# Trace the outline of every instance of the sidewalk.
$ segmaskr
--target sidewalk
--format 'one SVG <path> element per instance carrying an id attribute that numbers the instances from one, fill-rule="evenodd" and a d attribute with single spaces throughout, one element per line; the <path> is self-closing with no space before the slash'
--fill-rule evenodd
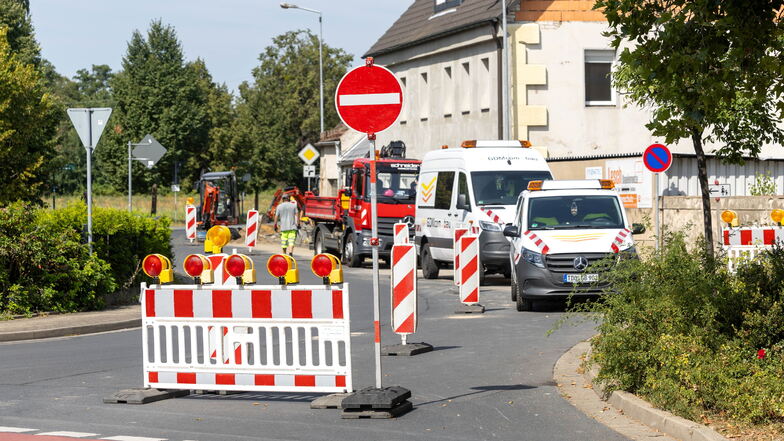
<path id="1" fill-rule="evenodd" d="M 140 305 L 132 305 L 101 311 L 53 315 L 0 321 L 0 342 L 4 342 L 47 338 L 86 334 L 132 328 L 141 326 L 141 318 Z"/>

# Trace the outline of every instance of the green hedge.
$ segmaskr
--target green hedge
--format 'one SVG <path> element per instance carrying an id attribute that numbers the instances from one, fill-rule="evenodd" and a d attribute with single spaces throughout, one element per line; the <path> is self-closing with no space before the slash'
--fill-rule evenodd
<path id="1" fill-rule="evenodd" d="M 0 209 L 0 309 L 0 313 L 23 314 L 45 311 L 67 312 L 102 308 L 106 295 L 128 288 L 143 278 L 139 270 L 139 262 L 144 255 L 154 252 L 171 255 L 169 240 L 169 223 L 167 219 L 154 219 L 137 214 L 130 214 L 122 210 L 98 209 L 94 211 L 94 254 L 90 256 L 83 235 L 83 227 L 86 223 L 86 207 L 81 203 L 57 210 L 47 210 L 18 203 Z"/>
<path id="2" fill-rule="evenodd" d="M 665 246 L 648 259 L 623 261 L 610 272 L 613 291 L 597 302 L 573 306 L 575 310 L 600 312 L 599 334 L 593 341 L 593 360 L 600 364 L 598 379 L 612 390 L 621 389 L 640 394 L 655 404 L 688 418 L 696 419 L 706 411 L 724 415 L 748 423 L 784 422 L 784 280 L 784 250 L 775 249 L 741 265 L 736 274 L 728 273 L 725 262 L 709 259 L 699 247 L 689 250 L 681 234 L 667 237 Z"/>

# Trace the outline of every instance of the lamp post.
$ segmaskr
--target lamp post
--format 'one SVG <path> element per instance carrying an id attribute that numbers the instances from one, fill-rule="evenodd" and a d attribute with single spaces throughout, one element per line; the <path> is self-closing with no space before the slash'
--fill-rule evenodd
<path id="1" fill-rule="evenodd" d="M 303 7 L 288 3 L 280 3 L 280 7 L 284 9 L 297 9 L 318 14 L 319 26 L 319 76 L 320 108 L 320 131 L 319 138 L 324 131 L 324 108 L 323 85 L 323 70 L 322 53 L 323 31 L 322 15 L 321 11 Z"/>

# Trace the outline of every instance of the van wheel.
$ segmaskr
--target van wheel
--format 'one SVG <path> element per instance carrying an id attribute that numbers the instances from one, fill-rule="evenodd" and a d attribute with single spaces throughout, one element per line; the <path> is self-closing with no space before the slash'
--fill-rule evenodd
<path id="1" fill-rule="evenodd" d="M 321 232 L 317 231 L 315 234 L 314 243 L 314 255 L 316 255 L 324 253 L 323 237 Z"/>
<path id="2" fill-rule="evenodd" d="M 343 263 L 353 268 L 361 266 L 362 260 L 357 254 L 355 247 L 355 237 L 354 233 L 350 233 L 346 239 L 344 243 L 343 256 Z"/>
<path id="3" fill-rule="evenodd" d="M 486 284 L 486 275 L 487 269 L 482 266 L 479 270 L 479 282 L 480 286 L 485 286 Z"/>
<path id="4" fill-rule="evenodd" d="M 511 285 L 511 300 L 516 302 L 518 295 L 518 289 L 516 281 L 512 278 Z"/>
<path id="5" fill-rule="evenodd" d="M 421 257 L 421 264 L 423 275 L 425 279 L 434 279 L 438 278 L 439 272 L 439 268 L 435 261 L 433 260 L 430 248 L 430 244 L 427 243 L 422 246 Z"/>
<path id="6" fill-rule="evenodd" d="M 516 297 L 516 310 L 520 312 L 527 311 L 531 311 L 533 308 L 533 302 L 529 299 L 523 298 L 522 293 L 518 290 Z"/>

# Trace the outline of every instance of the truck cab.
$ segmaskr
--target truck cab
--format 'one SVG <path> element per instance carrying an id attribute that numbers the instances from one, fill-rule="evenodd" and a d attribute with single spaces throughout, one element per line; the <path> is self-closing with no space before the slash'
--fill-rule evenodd
<path id="1" fill-rule="evenodd" d="M 637 258 L 632 235 L 646 231 L 641 224 L 630 224 L 619 194 L 615 191 L 611 180 L 531 181 L 527 189 L 518 196 L 513 221 L 503 229 L 511 244 L 508 257 L 512 270 L 512 297 L 519 311 L 531 310 L 534 300 L 565 298 L 569 296 L 594 296 L 602 294 L 607 287 L 603 277 L 610 268 L 601 264 L 611 263 L 620 258 Z"/>

